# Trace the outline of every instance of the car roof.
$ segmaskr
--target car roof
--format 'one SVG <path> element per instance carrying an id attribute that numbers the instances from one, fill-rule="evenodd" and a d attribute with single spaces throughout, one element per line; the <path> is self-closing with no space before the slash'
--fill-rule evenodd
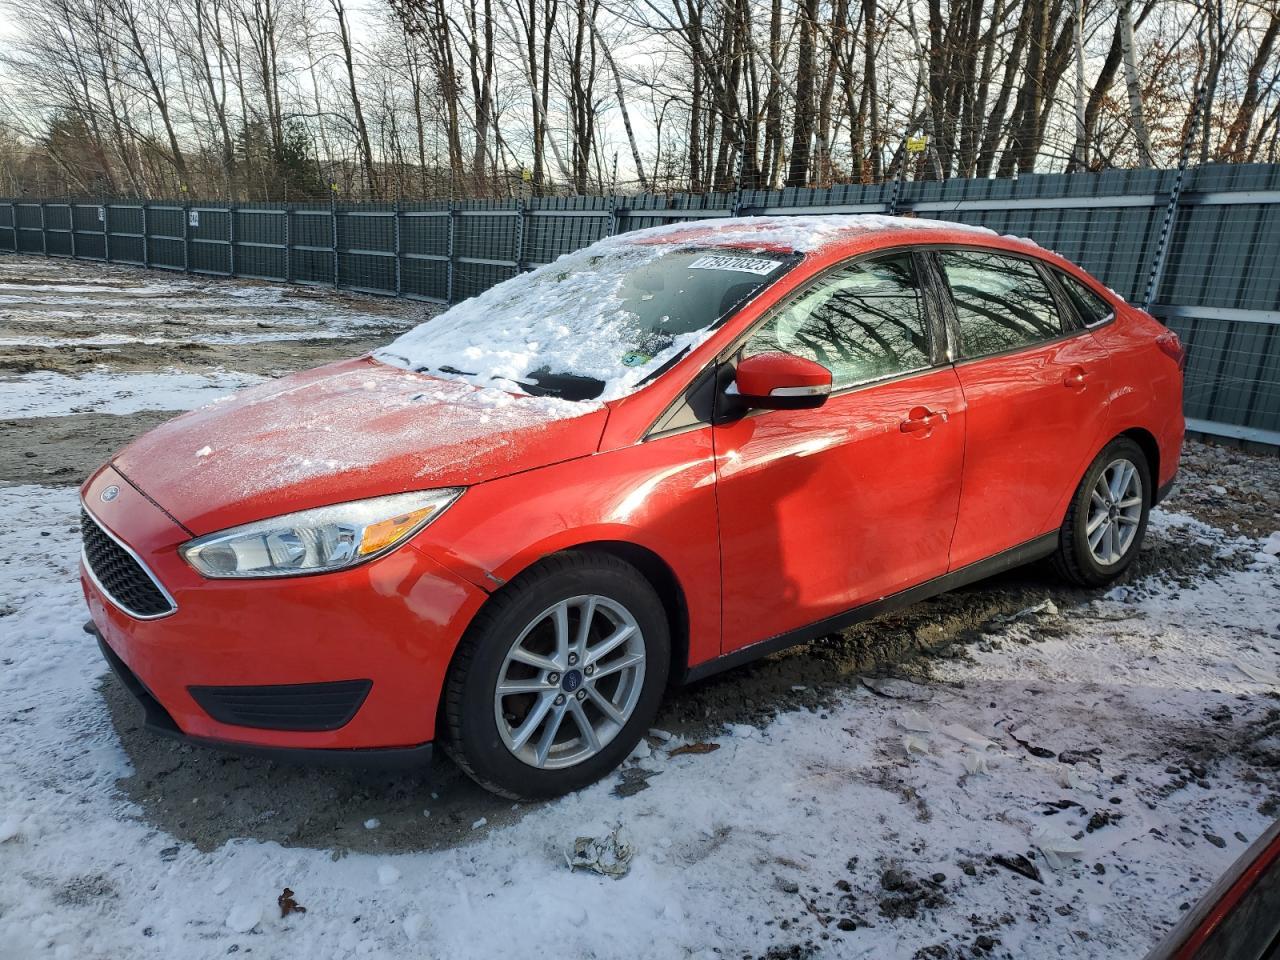
<path id="1" fill-rule="evenodd" d="M 953 242 L 956 234 L 965 234 L 965 239 L 994 240 L 999 236 L 988 228 L 955 222 L 913 217 L 870 214 L 793 215 L 703 219 L 692 223 L 678 223 L 630 232 L 619 237 L 626 242 L 648 245 L 692 245 L 789 253 L 813 253 L 828 247 L 880 234 L 908 234 L 901 238 L 909 242 Z M 1032 250 L 1040 249 L 1031 241 L 1022 240 Z M 643 210 L 634 210 L 632 216 L 643 217 Z"/>

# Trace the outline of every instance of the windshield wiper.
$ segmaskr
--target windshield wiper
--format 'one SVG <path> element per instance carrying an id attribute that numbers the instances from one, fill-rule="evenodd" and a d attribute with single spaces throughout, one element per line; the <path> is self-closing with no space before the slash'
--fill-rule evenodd
<path id="1" fill-rule="evenodd" d="M 571 401 L 578 401 L 594 399 L 602 393 L 606 383 L 598 378 L 564 372 L 553 372 L 544 369 L 532 372 L 530 381 L 514 381 L 531 396 L 552 396 Z"/>

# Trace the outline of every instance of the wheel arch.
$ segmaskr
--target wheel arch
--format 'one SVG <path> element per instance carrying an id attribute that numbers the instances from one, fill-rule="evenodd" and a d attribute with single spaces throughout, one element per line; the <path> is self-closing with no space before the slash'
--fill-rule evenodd
<path id="1" fill-rule="evenodd" d="M 689 614 L 684 588 L 671 566 L 652 549 L 630 541 L 601 539 L 580 542 L 547 552 L 533 558 L 512 575 L 474 611 L 461 635 L 465 636 L 482 610 L 510 584 L 543 560 L 567 553 L 604 553 L 629 564 L 640 573 L 659 596 L 669 625 L 671 646 L 669 682 L 676 683 L 684 677 L 689 665 Z M 435 728 L 437 737 L 442 737 L 446 727 L 441 721 L 446 699 L 442 695 L 437 706 Z M 455 666 L 462 643 L 458 642 L 451 652 L 444 674 L 446 681 Z"/>
<path id="2" fill-rule="evenodd" d="M 673 681 L 683 676 L 688 667 L 689 655 L 689 618 L 687 602 L 683 587 L 673 569 L 659 554 L 648 548 L 629 541 L 599 540 L 576 545 L 569 550 L 607 553 L 635 567 L 654 589 L 662 602 L 670 630 L 671 648 L 670 676 Z"/>
<path id="3" fill-rule="evenodd" d="M 1137 444 L 1148 461 L 1152 489 L 1150 493 L 1153 506 L 1159 489 L 1160 451 L 1159 443 L 1154 435 L 1146 428 L 1139 426 L 1131 426 L 1109 437 L 1093 452 L 1080 470 L 1074 483 L 1054 509 L 1051 515 L 1052 521 L 1058 528 L 1063 523 L 1080 483 L 1087 474 L 1089 468 L 1104 449 L 1111 443 L 1120 438 L 1130 439 Z"/>
<path id="4" fill-rule="evenodd" d="M 1123 437 L 1133 440 L 1139 447 L 1147 459 L 1151 483 L 1153 488 L 1150 492 L 1153 505 L 1160 482 L 1160 448 L 1156 437 L 1149 431 L 1142 427 L 1135 426 L 1125 430 L 1112 439 Z"/>

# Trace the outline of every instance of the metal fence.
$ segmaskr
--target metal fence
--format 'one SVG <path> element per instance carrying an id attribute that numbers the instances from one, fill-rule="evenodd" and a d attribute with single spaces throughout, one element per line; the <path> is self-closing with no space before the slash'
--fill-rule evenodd
<path id="1" fill-rule="evenodd" d="M 706 194 L 552 198 L 511 201 L 298 204 L 0 199 L 0 251 L 106 261 L 194 273 L 312 284 L 447 303 L 465 299 L 511 276 L 609 235 L 664 223 L 738 215 L 896 212 L 983 225 L 1000 232 L 1029 237 L 1086 268 L 1131 302 L 1142 303 L 1179 333 L 1190 352 L 1185 400 L 1189 426 L 1199 432 L 1280 447 L 1280 165 L 1208 165 L 1179 172 L 1139 170 L 1070 175 L 1028 175 L 1017 179 L 930 181 Z"/>

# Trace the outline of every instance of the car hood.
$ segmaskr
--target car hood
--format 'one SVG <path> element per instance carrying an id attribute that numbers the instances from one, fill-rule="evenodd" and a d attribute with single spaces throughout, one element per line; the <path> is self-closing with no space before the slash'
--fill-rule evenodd
<path id="1" fill-rule="evenodd" d="M 113 459 L 114 468 L 196 536 L 291 511 L 380 495 L 445 486 L 469 485 L 590 454 L 597 450 L 608 412 L 602 405 L 520 396 L 413 373 L 366 357 L 317 368 L 251 388 L 171 420 L 134 441 Z"/>

